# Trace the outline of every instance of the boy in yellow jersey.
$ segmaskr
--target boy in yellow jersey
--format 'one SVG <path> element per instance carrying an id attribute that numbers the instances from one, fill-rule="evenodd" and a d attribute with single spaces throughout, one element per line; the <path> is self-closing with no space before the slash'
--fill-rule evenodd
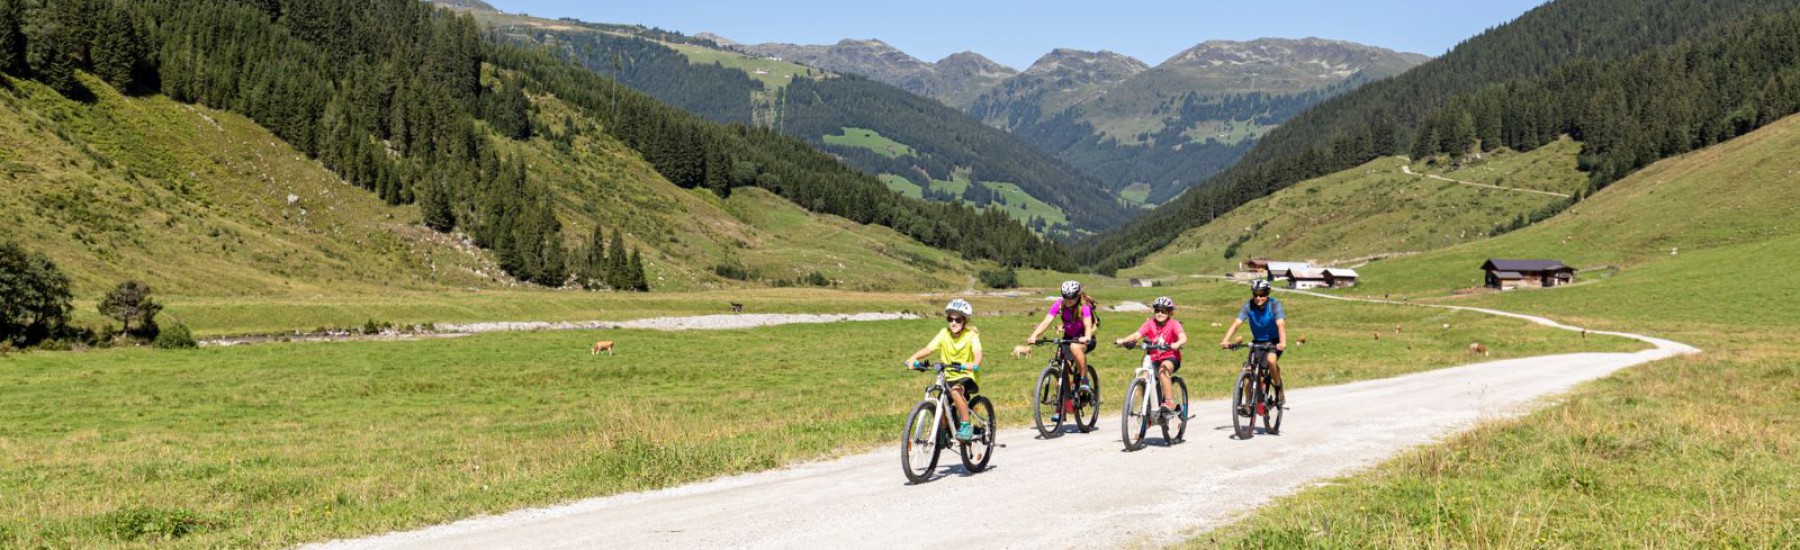
<path id="1" fill-rule="evenodd" d="M 969 421 L 968 396 L 979 392 L 979 366 L 983 358 L 978 330 L 967 325 L 973 307 L 963 299 L 954 299 L 945 309 L 947 327 L 940 330 L 933 340 L 906 360 L 904 365 L 911 369 L 921 366 L 921 359 L 934 351 L 939 352 L 941 362 L 960 364 L 966 370 L 958 371 L 945 370 L 945 376 L 950 394 L 961 422 L 957 430 L 957 438 L 964 441 L 973 439 L 973 428 Z"/>

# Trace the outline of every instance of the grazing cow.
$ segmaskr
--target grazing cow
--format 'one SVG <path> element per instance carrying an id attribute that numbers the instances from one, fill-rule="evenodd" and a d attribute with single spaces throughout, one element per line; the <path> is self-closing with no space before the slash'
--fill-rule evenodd
<path id="1" fill-rule="evenodd" d="M 1468 354 L 1478 354 L 1485 357 L 1488 356 L 1488 349 L 1485 345 L 1478 343 L 1472 343 L 1468 348 Z"/>
<path id="2" fill-rule="evenodd" d="M 1031 346 L 1025 345 L 1018 345 L 1013 347 L 1011 354 L 1017 359 L 1030 356 L 1033 350 Z"/>
<path id="3" fill-rule="evenodd" d="M 1300 335 L 1297 339 L 1298 344 L 1304 345 L 1307 341 L 1306 337 Z"/>
<path id="4" fill-rule="evenodd" d="M 612 341 L 601 340 L 594 343 L 591 349 L 591 355 L 598 355 L 601 351 L 605 351 L 609 356 L 613 354 L 615 343 Z"/>
<path id="5" fill-rule="evenodd" d="M 734 302 L 729 302 L 731 313 L 741 313 L 743 308 L 743 304 Z"/>
<path id="6" fill-rule="evenodd" d="M 1400 334 L 1402 331 L 1401 325 L 1397 323 L 1397 324 L 1394 325 L 1394 330 L 1395 334 Z"/>
<path id="7" fill-rule="evenodd" d="M 1372 332 L 1373 339 L 1379 341 L 1381 337 L 1380 336 L 1379 332 Z"/>

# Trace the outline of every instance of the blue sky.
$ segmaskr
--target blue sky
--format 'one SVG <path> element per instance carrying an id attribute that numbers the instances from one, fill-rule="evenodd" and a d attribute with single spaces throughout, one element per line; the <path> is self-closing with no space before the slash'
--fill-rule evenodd
<path id="1" fill-rule="evenodd" d="M 1211 39 L 1246 40 L 1262 37 L 1316 37 L 1345 40 L 1435 56 L 1490 27 L 1510 21 L 1544 0 L 1375 0 L 1363 1 L 1341 0 L 1048 1 L 922 0 L 878 2 L 831 0 L 698 1 L 694 0 L 487 0 L 501 10 L 547 18 L 570 17 L 593 22 L 641 24 L 690 34 L 709 31 L 743 43 L 832 44 L 843 38 L 877 38 L 927 62 L 968 49 L 1020 70 L 1052 49 L 1112 50 L 1154 65 L 1198 43 Z"/>

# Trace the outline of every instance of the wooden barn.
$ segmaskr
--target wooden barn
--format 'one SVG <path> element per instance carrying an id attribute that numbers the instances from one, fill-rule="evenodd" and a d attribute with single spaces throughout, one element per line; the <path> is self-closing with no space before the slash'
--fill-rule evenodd
<path id="1" fill-rule="evenodd" d="M 1490 288 L 1505 290 L 1521 288 L 1553 287 L 1573 282 L 1576 270 L 1556 260 L 1525 260 L 1489 259 L 1481 266 L 1485 273 L 1485 285 Z"/>

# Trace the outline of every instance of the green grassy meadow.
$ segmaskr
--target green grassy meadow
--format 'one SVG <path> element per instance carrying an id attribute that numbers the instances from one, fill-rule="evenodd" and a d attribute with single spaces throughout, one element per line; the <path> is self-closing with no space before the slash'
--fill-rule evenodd
<path id="1" fill-rule="evenodd" d="M 1736 140 L 1654 164 L 1581 202 L 1558 217 L 1497 238 L 1422 255 L 1371 264 L 1364 276 L 1386 281 L 1356 290 L 1410 293 L 1421 300 L 1540 314 L 1591 327 L 1655 335 L 1698 346 L 1703 353 L 1646 364 L 1579 387 L 1547 408 L 1519 419 L 1493 423 L 1356 474 L 1269 504 L 1239 523 L 1189 541 L 1188 547 L 1272 548 L 1437 547 L 1648 547 L 1793 548 L 1800 544 L 1800 472 L 1792 460 L 1800 446 L 1800 353 L 1791 343 L 1800 321 L 1790 290 L 1799 284 L 1800 237 L 1792 229 L 1797 195 L 1790 160 L 1800 145 L 1800 120 L 1792 117 Z M 1554 258 L 1581 267 L 1605 262 L 1619 267 L 1607 277 L 1560 288 L 1455 296 L 1483 256 Z M 1757 276 L 1746 276 L 1745 262 L 1755 263 Z"/>
<path id="2" fill-rule="evenodd" d="M 897 191 L 909 197 L 916 198 L 922 198 L 923 188 L 907 179 L 896 175 L 883 173 L 876 177 L 890 189 Z"/>
<path id="3" fill-rule="evenodd" d="M 638 489 L 654 488 L 885 446 L 927 380 L 897 364 L 942 326 L 935 314 L 916 320 L 671 333 L 632 330 L 507 333 L 422 341 L 274 344 L 168 352 L 143 349 L 21 353 L 0 358 L 0 387 L 8 388 L 8 407 L 0 409 L 0 451 L 12 465 L 0 474 L 0 547 L 270 547 L 433 524 L 475 515 Z M 1288 302 L 1295 332 L 1310 340 L 1290 355 L 1290 383 L 1302 387 L 1394 375 L 1464 362 L 1463 346 L 1477 335 L 1503 357 L 1573 350 L 1637 350 L 1634 341 L 1589 338 L 1473 314 L 1294 297 Z M 977 298 L 978 321 L 988 352 L 982 387 L 997 402 L 1002 427 L 1027 426 L 1026 397 L 1043 359 L 1013 359 L 1005 352 L 1025 337 L 1049 303 L 1034 296 Z M 1241 286 L 1198 280 L 1188 285 L 1154 290 L 1096 286 L 1098 297 L 1109 303 L 1172 294 L 1197 346 L 1186 373 L 1199 397 L 1223 396 L 1237 354 L 1205 350 L 1242 297 Z M 1137 354 L 1109 348 L 1094 355 L 1106 392 L 1113 393 L 1138 360 Z M 1115 338 L 1142 323 L 1142 313 L 1107 313 L 1101 335 Z M 924 298 L 841 296 L 842 306 L 874 309 Z M 697 296 L 692 304 L 644 303 L 634 306 L 673 312 L 720 307 Z M 1417 328 L 1452 323 L 1452 330 L 1412 330 L 1376 341 L 1367 336 L 1399 323 Z M 617 356 L 589 356 L 586 345 L 601 337 L 620 342 Z"/>
<path id="4" fill-rule="evenodd" d="M 841 134 L 835 134 L 822 136 L 822 140 L 827 144 L 868 149 L 889 158 L 896 158 L 902 156 L 911 156 L 917 154 L 912 147 L 883 136 L 876 131 L 862 128 L 846 127 L 841 130 Z"/>

